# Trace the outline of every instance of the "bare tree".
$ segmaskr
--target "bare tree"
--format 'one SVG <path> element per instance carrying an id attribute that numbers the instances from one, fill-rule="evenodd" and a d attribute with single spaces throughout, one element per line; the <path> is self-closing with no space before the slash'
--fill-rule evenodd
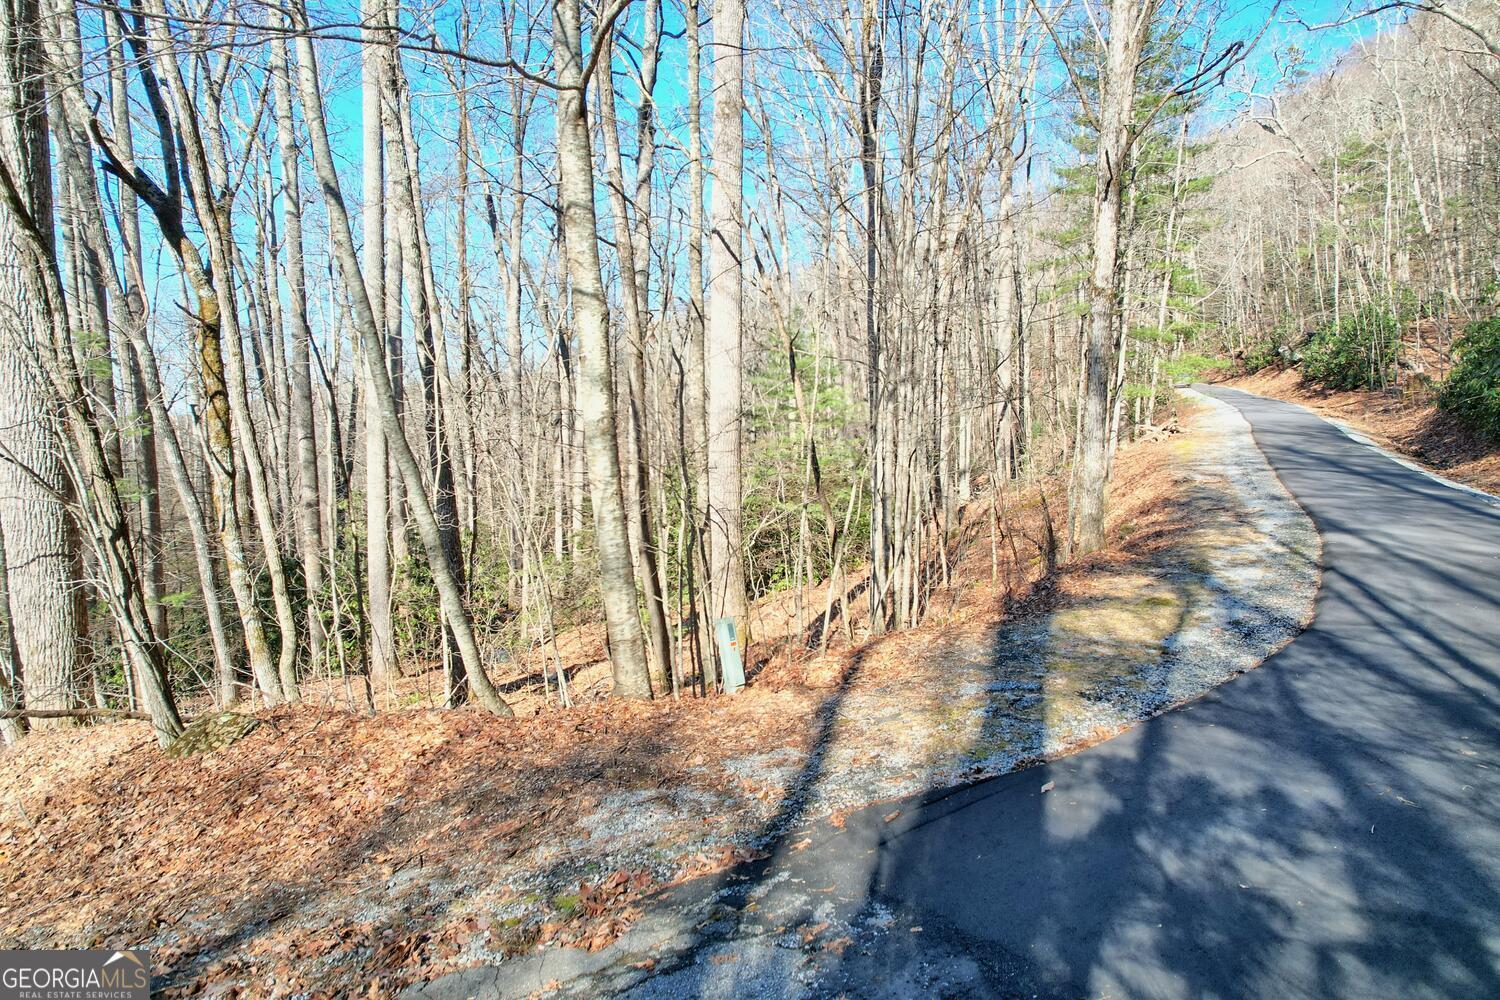
<path id="1" fill-rule="evenodd" d="M 382 119 L 382 93 L 388 82 L 386 38 L 379 26 L 389 18 L 387 0 L 362 0 L 361 96 L 363 157 L 363 277 L 382 347 L 379 357 L 386 357 L 384 346 L 394 321 L 387 314 L 385 239 L 385 202 L 384 137 Z M 372 677 L 378 686 L 388 684 L 396 668 L 391 605 L 392 572 L 390 546 L 389 456 L 375 385 L 380 374 L 371 368 L 375 355 L 365 352 L 361 358 L 366 383 L 364 396 L 366 548 L 366 585 L 368 589 Z"/>
<path id="2" fill-rule="evenodd" d="M 745 0 L 716 0 L 713 21 L 713 154 L 712 221 L 709 233 L 708 312 L 705 334 L 707 473 L 707 523 L 711 617 L 733 617 L 748 640 L 749 632 L 743 562 L 741 439 L 743 360 L 743 278 L 744 38 Z"/>
<path id="3" fill-rule="evenodd" d="M 1130 150 L 1135 137 L 1134 120 L 1138 68 L 1156 18 L 1159 0 L 1110 0 L 1107 32 L 1097 39 L 1102 55 L 1097 106 L 1090 106 L 1087 93 L 1079 92 L 1096 133 L 1092 260 L 1089 284 L 1089 320 L 1085 359 L 1085 385 L 1071 517 L 1073 554 L 1084 555 L 1103 547 L 1110 453 L 1108 428 L 1118 335 L 1117 311 L 1120 293 L 1118 272 L 1121 218 Z"/>
<path id="4" fill-rule="evenodd" d="M 293 113 L 290 61 L 286 37 L 278 37 L 272 44 L 270 69 L 274 94 L 277 144 L 281 173 L 291 345 L 290 369 L 291 421 L 295 443 L 295 463 L 297 471 L 297 537 L 307 602 L 306 616 L 309 654 L 315 665 L 324 658 L 325 633 L 321 613 L 324 578 L 320 488 L 312 400 L 311 354 L 303 244 L 300 171 Z M 278 23 L 288 27 L 289 21 L 282 15 Z"/>
<path id="5" fill-rule="evenodd" d="M 146 705 L 159 745 L 168 746 L 183 730 L 168 682 L 161 643 L 153 633 L 141 583 L 134 545 L 98 416 L 93 409 L 68 316 L 49 219 L 50 160 L 45 139 L 43 102 L 22 100 L 19 117 L 11 118 L 0 138 L 0 223 L 10 232 L 16 300 L 28 317 L 27 342 L 7 344 L 6 356 L 17 355 L 38 374 L 36 402 L 42 414 L 53 413 L 67 432 L 71 450 L 53 449 L 51 459 L 67 469 L 68 486 L 47 484 L 54 504 L 69 496 L 77 498 L 78 519 L 85 528 L 120 638 L 131 679 Z M 39 92 L 42 58 L 36 26 L 39 10 L 23 5 L 0 14 L 0 89 L 12 98 Z M 16 600 L 16 580 L 12 549 L 6 559 L 11 624 L 20 621 Z M 33 532 L 53 515 L 43 509 L 33 526 L 7 520 L 2 528 L 8 548 L 12 530 Z M 31 709 L 42 709 L 57 696 L 48 693 L 27 702 Z M 26 622 L 24 632 L 45 637 L 49 633 Z M 60 599 L 72 603 L 71 584 L 64 582 Z M 76 635 L 60 637 L 76 649 Z"/>
<path id="6" fill-rule="evenodd" d="M 554 6 L 552 49 L 556 78 L 557 156 L 564 242 L 571 288 L 573 320 L 580 344 L 577 408 L 583 429 L 603 599 L 616 692 L 621 697 L 649 698 L 651 694 L 623 501 L 620 463 L 616 443 L 617 427 L 613 371 L 609 343 L 609 316 L 599 257 L 599 236 L 593 198 L 593 159 L 585 97 L 586 79 L 578 0 L 557 0 Z"/>
<path id="7" fill-rule="evenodd" d="M 385 371 L 384 345 L 362 274 L 329 143 L 315 55 L 308 32 L 306 9 L 299 6 L 293 15 L 300 32 L 297 38 L 297 72 L 304 119 L 309 132 L 315 169 L 330 222 L 330 240 L 343 281 L 349 290 L 354 323 L 368 361 L 367 368 L 383 427 L 397 467 L 407 486 L 408 497 L 441 605 L 456 643 L 471 693 L 482 706 L 498 715 L 513 714 L 485 672 L 460 583 L 443 540 L 443 531 L 425 492 L 419 465 L 402 428 L 389 375 Z"/>
<path id="8" fill-rule="evenodd" d="M 0 214 L 0 541 L 6 549 L 8 617 L 11 623 L 9 667 L 24 689 L 26 706 L 37 709 L 73 708 L 79 651 L 79 602 L 74 571 L 78 545 L 68 511 L 68 486 L 55 435 L 55 408 L 42 366 L 51 351 L 49 322 L 28 262 L 18 210 L 29 218 L 48 220 L 43 251 L 51 253 L 52 188 L 38 3 L 7 4 L 0 16 L 0 150 L 12 200 Z"/>

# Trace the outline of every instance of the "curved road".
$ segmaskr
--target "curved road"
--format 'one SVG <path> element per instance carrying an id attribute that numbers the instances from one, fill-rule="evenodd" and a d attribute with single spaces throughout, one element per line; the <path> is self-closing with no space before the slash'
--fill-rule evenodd
<path id="1" fill-rule="evenodd" d="M 890 804 L 855 815 L 837 837 L 813 832 L 813 844 L 739 871 L 714 889 L 682 887 L 675 918 L 652 918 L 621 948 L 667 945 L 649 978 L 618 957 L 613 965 L 529 970 L 540 981 L 573 978 L 585 992 L 667 997 L 749 995 L 1229 998 L 1500 997 L 1500 507 L 1402 466 L 1301 407 L 1215 387 L 1205 390 L 1241 409 L 1272 466 L 1314 519 L 1324 539 L 1323 576 L 1313 625 L 1265 664 L 1187 706 L 1073 757 L 910 803 L 889 823 Z M 773 930 L 822 920 L 852 929 L 848 940 L 827 942 L 813 961 Z M 507 992 L 523 984 L 505 976 L 431 985 L 423 995 Z"/>

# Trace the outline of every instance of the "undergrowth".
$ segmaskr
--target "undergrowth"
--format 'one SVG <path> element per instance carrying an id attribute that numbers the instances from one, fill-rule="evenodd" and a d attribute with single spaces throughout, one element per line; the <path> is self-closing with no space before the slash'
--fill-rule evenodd
<path id="1" fill-rule="evenodd" d="M 1469 325 L 1455 343 L 1455 365 L 1443 384 L 1439 397 L 1440 407 L 1474 430 L 1490 438 L 1500 440 L 1500 315 Z"/>

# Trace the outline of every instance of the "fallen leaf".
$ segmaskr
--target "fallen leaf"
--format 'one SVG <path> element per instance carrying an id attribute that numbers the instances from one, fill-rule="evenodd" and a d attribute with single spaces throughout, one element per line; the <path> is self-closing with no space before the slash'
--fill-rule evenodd
<path id="1" fill-rule="evenodd" d="M 808 944 L 830 925 L 825 921 L 814 925 L 808 925 L 799 930 L 799 936 L 804 944 Z"/>
<path id="2" fill-rule="evenodd" d="M 826 951 L 830 951 L 838 955 L 842 955 L 846 949 L 853 944 L 853 939 L 847 936 L 843 936 L 824 943 L 822 948 Z"/>

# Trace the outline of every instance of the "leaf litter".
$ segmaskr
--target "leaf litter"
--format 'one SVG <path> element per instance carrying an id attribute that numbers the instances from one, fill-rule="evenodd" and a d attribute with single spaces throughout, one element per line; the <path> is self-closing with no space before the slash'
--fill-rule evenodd
<path id="1" fill-rule="evenodd" d="M 1298 600 L 1310 608 L 1317 556 L 1266 468 L 1215 480 L 1203 470 L 1248 442 L 1212 407 L 1191 434 L 1125 449 L 1118 461 L 1110 550 L 1046 576 L 1041 495 L 1019 490 L 1006 501 L 1010 538 L 991 545 L 989 510 L 972 504 L 958 535 L 951 578 L 920 627 L 819 654 L 806 648 L 802 607 L 822 608 L 821 588 L 758 604 L 751 687 L 738 696 L 651 703 L 592 701 L 526 718 L 498 719 L 476 711 L 411 709 L 370 717 L 316 703 L 263 711 L 223 749 L 172 759 L 155 751 L 147 724 L 126 722 L 38 734 L 7 750 L 0 782 L 0 939 L 8 948 L 151 946 L 163 996 L 391 996 L 406 984 L 543 947 L 602 948 L 617 939 L 662 887 L 764 857 L 766 844 L 821 817 L 836 831 L 859 806 L 1036 762 L 1102 738 L 1253 663 L 1295 630 Z M 1258 629 L 1232 628 L 1225 599 L 1254 603 L 1268 575 L 1287 604 Z M 1239 634 L 1239 653 L 1178 683 L 1162 663 Z M 1224 566 L 1189 567 L 1224 544 L 1245 571 L 1204 587 Z M 1259 547 L 1302 554 L 1266 573 Z M 1246 476 L 1263 480 L 1263 495 L 1244 494 Z"/>

